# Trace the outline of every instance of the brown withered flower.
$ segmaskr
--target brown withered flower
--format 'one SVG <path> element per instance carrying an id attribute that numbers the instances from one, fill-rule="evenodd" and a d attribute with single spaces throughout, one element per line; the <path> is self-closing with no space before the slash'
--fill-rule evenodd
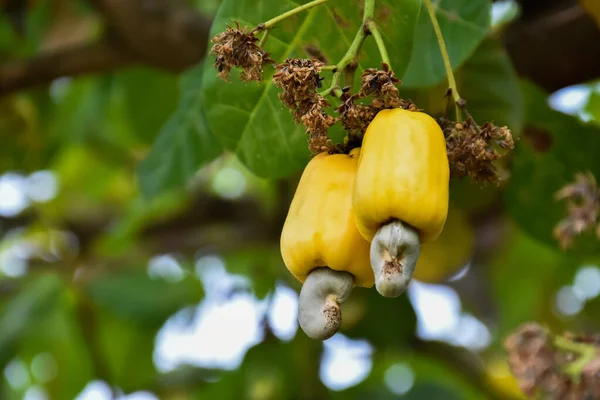
<path id="1" fill-rule="evenodd" d="M 571 400 L 600 398 L 600 350 L 594 336 L 586 337 L 575 336 L 567 332 L 560 337 L 561 343 L 570 342 L 574 345 L 565 346 L 558 343 L 558 338 L 537 323 L 526 323 L 513 332 L 504 342 L 504 346 L 508 354 L 509 365 L 523 392 L 529 397 L 540 396 L 545 399 L 560 399 Z M 569 349 L 582 344 L 588 346 L 593 358 L 588 359 L 586 364 L 567 373 L 568 367 L 579 361 L 582 354 L 575 353 Z"/>
<path id="2" fill-rule="evenodd" d="M 366 129 L 375 116 L 377 111 L 372 105 L 368 105 L 357 103 L 358 95 L 352 95 L 347 88 L 345 88 L 341 97 L 342 103 L 336 109 L 340 116 L 341 123 L 348 134 L 348 138 L 349 144 L 360 143 Z"/>
<path id="3" fill-rule="evenodd" d="M 321 132 L 325 133 L 329 127 L 336 123 L 336 119 L 325 112 L 325 109 L 329 108 L 330 105 L 325 98 L 318 94 L 312 98 L 302 102 L 302 113 L 301 120 L 309 133 L 314 132 Z"/>
<path id="4" fill-rule="evenodd" d="M 494 164 L 503 155 L 491 146 L 495 144 L 503 150 L 511 150 L 515 147 L 511 132 L 507 127 L 498 127 L 491 123 L 487 123 L 479 129 L 472 119 L 468 118 L 465 122 L 460 123 L 444 120 L 440 122 L 446 136 L 446 144 L 451 176 L 457 178 L 468 176 L 477 182 L 499 184 L 500 178 Z"/>
<path id="5" fill-rule="evenodd" d="M 333 151 L 334 145 L 327 135 L 327 129 L 337 121 L 325 111 L 331 106 L 324 97 L 318 93 L 321 83 L 320 74 L 323 63 L 317 60 L 299 59 L 288 59 L 275 66 L 276 72 L 273 77 L 273 81 L 277 87 L 284 90 L 277 95 L 281 102 L 290 109 L 296 123 L 301 123 L 306 127 L 306 131 L 309 135 L 309 148 L 314 155 L 324 151 Z"/>
<path id="6" fill-rule="evenodd" d="M 335 146 L 333 142 L 328 136 L 325 132 L 315 132 L 311 133 L 308 142 L 308 147 L 312 154 L 318 154 L 324 152 L 334 152 Z"/>
<path id="7" fill-rule="evenodd" d="M 320 61 L 316 60 L 300 59 L 286 59 L 285 62 L 275 65 L 276 72 L 273 77 L 273 81 L 277 87 L 284 91 L 280 94 L 280 98 L 286 106 L 293 108 L 296 103 L 312 98 L 316 93 L 320 85 L 320 72 L 324 64 Z"/>
<path id="8" fill-rule="evenodd" d="M 225 31 L 213 37 L 210 42 L 215 43 L 211 49 L 211 53 L 217 56 L 213 66 L 218 70 L 218 76 L 223 80 L 227 81 L 232 68 L 237 67 L 243 68 L 240 76 L 242 81 L 261 81 L 263 76 L 263 71 L 265 64 L 274 62 L 265 51 L 257 44 L 258 38 L 254 35 L 254 31 L 246 32 L 246 29 L 241 29 L 239 23 L 235 22 L 236 27 L 228 26 Z"/>
<path id="9" fill-rule="evenodd" d="M 399 96 L 399 91 L 395 84 L 401 83 L 400 79 L 396 78 L 393 72 L 386 63 L 382 63 L 382 69 L 380 70 L 373 68 L 366 69 L 361 76 L 362 83 L 358 94 L 360 98 L 371 96 L 375 97 L 372 103 L 373 107 L 378 109 L 387 108 L 397 108 L 403 105 Z"/>
<path id="10" fill-rule="evenodd" d="M 556 201 L 567 200 L 567 209 L 568 215 L 556 225 L 553 232 L 555 237 L 560 243 L 562 248 L 566 249 L 570 247 L 575 237 L 587 231 L 591 231 L 595 228 L 597 237 L 600 241 L 600 189 L 593 174 L 589 173 L 576 173 L 575 181 L 565 186 L 555 194 Z"/>

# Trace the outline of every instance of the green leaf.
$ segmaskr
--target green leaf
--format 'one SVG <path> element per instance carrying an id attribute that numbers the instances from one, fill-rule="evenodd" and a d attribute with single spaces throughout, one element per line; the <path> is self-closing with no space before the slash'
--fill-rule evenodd
<path id="1" fill-rule="evenodd" d="M 378 348 L 389 346 L 407 345 L 409 340 L 415 336 L 417 320 L 416 314 L 407 296 L 405 295 L 392 299 L 384 298 L 374 290 L 368 290 L 361 288 L 355 288 L 350 299 L 344 305 L 344 311 L 346 319 L 355 318 L 346 312 L 347 308 L 358 313 L 364 312 L 363 317 L 354 325 L 348 328 L 342 326 L 341 333 L 350 337 L 367 339 Z"/>
<path id="2" fill-rule="evenodd" d="M 441 0 L 433 1 L 439 23 L 453 69 L 463 64 L 472 54 L 488 32 L 491 21 L 490 10 L 491 4 L 490 0 Z M 447 78 L 440 50 L 427 9 L 423 2 L 417 25 L 414 43 L 414 50 L 410 64 L 402 80 L 404 87 L 423 87 L 432 86 L 442 82 Z"/>
<path id="3" fill-rule="evenodd" d="M 185 306 L 198 303 L 203 295 L 201 283 L 191 275 L 176 283 L 169 283 L 161 279 L 153 279 L 149 277 L 144 269 L 132 269 L 122 271 L 97 278 L 88 284 L 86 290 L 93 303 L 110 313 L 149 329 L 160 327 L 169 316 Z"/>
<path id="4" fill-rule="evenodd" d="M 53 274 L 45 274 L 36 277 L 25 283 L 16 296 L 12 298 L 8 304 L 3 308 L 0 318 L 0 366 L 2 370 L 14 355 L 17 350 L 16 344 L 37 319 L 42 317 L 56 306 L 62 285 L 62 282 L 58 276 Z"/>
<path id="5" fill-rule="evenodd" d="M 205 121 L 201 96 L 202 80 L 202 68 L 198 66 L 190 70 L 182 76 L 180 84 L 181 90 L 181 102 L 175 112 L 163 127 L 149 154 L 138 166 L 137 173 L 142 193 L 149 198 L 155 197 L 165 191 L 185 186 L 191 177 L 204 165 L 218 156 L 222 150 Z"/>
<path id="6" fill-rule="evenodd" d="M 50 355 L 55 364 L 54 368 L 50 365 L 38 364 L 37 370 L 46 373 L 48 381 L 44 385 L 51 399 L 74 399 L 90 380 L 96 378 L 93 364 L 89 350 L 82 334 L 84 330 L 78 318 L 77 300 L 74 291 L 69 288 L 64 288 L 61 293 L 60 300 L 55 308 L 45 313 L 42 317 L 32 321 L 32 325 L 27 334 L 23 336 L 18 357 L 28 363 L 35 362 L 35 357 L 41 354 Z M 52 377 L 52 369 L 57 373 Z M 40 332 L 45 332 L 41 336 Z"/>
<path id="7" fill-rule="evenodd" d="M 176 109 L 179 94 L 176 76 L 168 72 L 145 68 L 132 68 L 117 72 L 115 76 L 116 84 L 121 86 L 123 91 L 125 108 L 128 119 L 136 133 L 136 137 L 144 142 L 151 142 L 156 138 L 159 131 Z"/>
<path id="8" fill-rule="evenodd" d="M 255 174 L 266 177 L 275 178 L 287 176 L 301 169 L 307 162 L 310 156 L 307 146 L 307 138 L 303 127 L 295 125 L 290 114 L 276 97 L 279 91 L 270 80 L 274 69 L 270 66 L 265 69 L 265 81 L 261 83 L 252 82 L 244 84 L 239 81 L 239 71 L 232 71 L 231 83 L 227 83 L 216 77 L 216 70 L 210 66 L 206 68 L 204 80 L 204 95 L 209 126 L 226 148 L 236 153 L 239 158 Z M 272 31 L 265 48 L 278 63 L 289 57 L 310 57 L 306 50 L 307 46 L 317 47 L 330 64 L 338 63 L 348 48 L 361 24 L 360 12 L 354 3 L 343 0 L 334 0 L 325 5 L 318 6 L 284 21 Z M 419 8 L 419 0 L 412 0 L 400 2 L 390 0 L 378 2 L 376 14 L 392 59 L 392 66 L 398 74 L 405 70 L 412 51 L 412 41 Z M 213 24 L 211 35 L 219 33 L 235 20 L 242 25 L 252 27 L 297 6 L 296 3 L 273 0 L 254 1 L 224 0 Z M 367 41 L 360 60 L 361 68 L 380 66 L 380 59 L 374 41 Z M 208 55 L 207 63 L 214 62 L 214 55 Z M 322 75 L 329 77 L 329 73 Z"/>
<path id="9" fill-rule="evenodd" d="M 206 385 L 200 392 L 199 398 L 211 399 L 215 398 L 238 399 L 244 398 L 265 399 L 289 399 L 293 398 L 312 399 L 326 398 L 325 389 L 319 378 L 319 366 L 322 343 L 309 338 L 303 333 L 298 333 L 292 342 L 282 342 L 271 336 L 267 336 L 265 341 L 249 349 L 244 358 L 243 363 L 238 370 L 224 374 L 217 382 Z"/>
<path id="10" fill-rule="evenodd" d="M 588 101 L 585 107 L 584 106 L 584 111 L 592 117 L 592 122 L 600 125 L 600 93 L 596 91 L 591 91 Z"/>
<path id="11" fill-rule="evenodd" d="M 96 315 L 96 345 L 100 349 L 99 353 L 107 370 L 107 378 L 111 384 L 119 387 L 127 393 L 146 389 L 153 383 L 156 373 L 153 361 L 153 353 L 156 330 L 150 330 L 134 324 L 130 321 L 101 310 Z"/>
<path id="12" fill-rule="evenodd" d="M 493 121 L 498 125 L 507 125 L 516 134 L 521 131 L 524 120 L 524 103 L 517 75 L 501 42 L 496 37 L 488 37 L 479 46 L 473 54 L 455 73 L 457 84 L 461 95 L 467 102 L 468 111 L 480 125 L 487 121 Z M 412 89 L 402 91 L 403 96 L 412 99 L 419 108 L 423 108 L 429 114 L 436 116 L 441 116 L 445 114 L 448 102 L 446 95 L 447 85 L 444 83 L 428 89 Z"/>
<path id="13" fill-rule="evenodd" d="M 556 202 L 552 196 L 565 185 L 573 181 L 577 172 L 591 171 L 596 177 L 600 176 L 600 139 L 600 128 L 595 125 L 582 123 L 579 119 L 553 110 L 547 105 L 547 94 L 530 83 L 523 82 L 522 87 L 525 96 L 526 112 L 526 126 L 524 140 L 517 142 L 514 154 L 511 175 L 505 195 L 506 205 L 513 218 L 528 234 L 557 249 L 558 243 L 551 233 L 558 222 L 567 215 L 566 202 Z M 583 235 L 576 240 L 571 254 L 590 254 L 600 252 L 600 242 L 591 233 Z"/>
<path id="14" fill-rule="evenodd" d="M 567 284 L 576 271 L 577 261 L 570 257 L 565 256 L 559 252 L 534 239 L 519 229 L 511 229 L 505 244 L 489 266 L 490 281 L 497 310 L 495 344 L 500 350 L 507 335 L 519 325 L 532 320 L 538 320 L 550 325 L 558 320 L 554 307 L 553 301 L 556 291 L 563 285 Z"/>
<path id="15" fill-rule="evenodd" d="M 518 78 L 506 51 L 501 41 L 494 37 L 488 37 L 481 44 L 470 59 L 458 70 L 457 79 L 458 88 L 462 97 L 467 100 L 467 107 L 472 116 L 481 124 L 487 121 L 494 121 L 498 126 L 506 125 L 512 130 L 513 134 L 518 135 L 522 128 L 524 120 L 524 101 L 519 85 Z"/>
<path id="16" fill-rule="evenodd" d="M 282 262 L 280 250 L 278 246 L 265 246 L 259 247 L 255 245 L 251 248 L 241 249 L 233 253 L 223 255 L 227 271 L 234 274 L 243 274 L 251 279 L 254 293 L 258 298 L 263 298 L 274 289 L 276 280 L 281 277 L 282 273 L 287 273 L 285 266 Z"/>

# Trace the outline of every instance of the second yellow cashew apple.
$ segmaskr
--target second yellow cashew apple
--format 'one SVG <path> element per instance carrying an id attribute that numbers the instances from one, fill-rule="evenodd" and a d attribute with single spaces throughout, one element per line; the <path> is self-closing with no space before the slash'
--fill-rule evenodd
<path id="1" fill-rule="evenodd" d="M 363 237 L 371 242 L 370 257 L 378 292 L 385 297 L 396 297 L 403 293 L 410 282 L 419 254 L 420 244 L 434 241 L 442 232 L 447 215 L 449 196 L 449 168 L 444 135 L 439 125 L 428 114 L 400 109 L 381 110 L 369 125 L 365 133 L 359 159 L 353 194 L 353 203 L 357 227 Z"/>
<path id="2" fill-rule="evenodd" d="M 304 171 L 289 209 L 280 240 L 281 253 L 285 264 L 291 273 L 303 283 L 299 301 L 298 316 L 300 325 L 307 335 L 313 338 L 324 340 L 331 336 L 338 330 L 341 323 L 340 303 L 344 302 L 349 296 L 353 286 L 373 287 L 374 279 L 369 258 L 370 245 L 358 232 L 352 207 L 352 193 L 360 149 L 356 148 L 348 154 L 332 154 L 322 153 L 314 157 L 308 164 Z"/>

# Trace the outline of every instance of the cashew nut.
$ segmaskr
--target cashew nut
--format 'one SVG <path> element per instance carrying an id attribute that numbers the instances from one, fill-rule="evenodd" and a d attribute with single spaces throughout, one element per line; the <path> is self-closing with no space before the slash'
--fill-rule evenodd
<path id="1" fill-rule="evenodd" d="M 419 236 L 415 230 L 398 220 L 395 220 L 383 226 L 378 230 L 371 243 L 370 258 L 375 278 L 375 285 L 377 290 L 382 296 L 391 298 L 400 296 L 406 289 L 410 282 L 419 256 L 420 246 Z"/>
<path id="2" fill-rule="evenodd" d="M 340 304 L 347 300 L 353 288 L 353 275 L 344 271 L 335 271 L 326 267 L 319 267 L 310 272 L 302 287 L 299 297 L 298 314 L 298 319 L 300 326 L 307 335 L 312 338 L 318 340 L 326 340 L 335 334 L 338 330 L 341 324 L 342 316 Z"/>

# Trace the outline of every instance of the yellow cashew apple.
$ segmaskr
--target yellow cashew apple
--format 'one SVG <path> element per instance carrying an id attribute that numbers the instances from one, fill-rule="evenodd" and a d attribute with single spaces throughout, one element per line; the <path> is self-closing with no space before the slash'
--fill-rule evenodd
<path id="1" fill-rule="evenodd" d="M 413 276 L 417 280 L 428 283 L 438 283 L 442 282 L 456 273 L 465 266 L 470 259 L 474 250 L 475 238 L 473 229 L 465 213 L 460 209 L 451 207 L 443 230 L 439 237 L 435 241 L 421 246 L 420 253 Z"/>
<path id="2" fill-rule="evenodd" d="M 332 154 L 322 153 L 316 156 L 309 162 L 302 175 L 290 207 L 282 232 L 280 242 L 282 257 L 287 268 L 299 281 L 304 282 L 311 271 L 318 267 L 327 267 L 335 271 L 346 271 L 354 275 L 354 286 L 372 287 L 374 283 L 373 271 L 370 266 L 369 254 L 370 244 L 361 236 L 356 227 L 352 206 L 352 194 L 360 150 L 356 148 L 348 154 Z"/>
<path id="3" fill-rule="evenodd" d="M 363 237 L 370 241 L 382 226 L 393 220 L 399 220 L 417 230 L 421 244 L 435 240 L 442 231 L 447 216 L 449 191 L 449 168 L 444 135 L 440 127 L 434 119 L 427 114 L 397 108 L 381 110 L 369 125 L 365 133 L 360 154 L 353 198 L 357 227 Z"/>

